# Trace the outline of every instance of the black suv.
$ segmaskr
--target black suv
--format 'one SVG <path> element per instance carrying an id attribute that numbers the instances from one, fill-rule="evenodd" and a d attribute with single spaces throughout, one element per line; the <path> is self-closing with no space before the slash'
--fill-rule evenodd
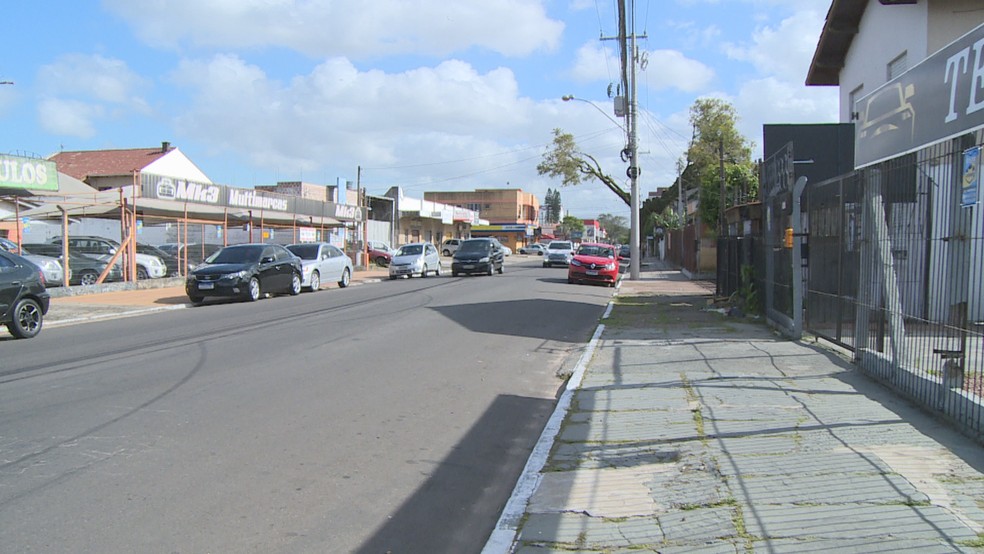
<path id="1" fill-rule="evenodd" d="M 503 273 L 504 250 L 498 240 L 491 238 L 474 238 L 461 241 L 452 258 L 452 276 L 457 276 L 462 273 L 480 273 L 491 275 L 495 272 Z"/>
<path id="2" fill-rule="evenodd" d="M 45 288 L 43 274 L 39 267 L 20 256 L 0 250 L 0 324 L 5 324 L 11 334 L 17 338 L 32 338 L 40 332 L 43 324 L 43 317 L 48 311 L 50 300 L 49 294 Z"/>

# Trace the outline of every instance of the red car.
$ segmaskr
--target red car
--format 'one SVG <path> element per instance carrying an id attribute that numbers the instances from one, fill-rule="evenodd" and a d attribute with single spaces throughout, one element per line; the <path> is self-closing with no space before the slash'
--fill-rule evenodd
<path id="1" fill-rule="evenodd" d="M 619 261 L 615 247 L 607 244 L 589 243 L 582 243 L 574 255 L 569 265 L 568 278 L 568 283 L 581 283 L 586 282 L 599 283 L 614 287 L 618 279 L 619 271 Z"/>

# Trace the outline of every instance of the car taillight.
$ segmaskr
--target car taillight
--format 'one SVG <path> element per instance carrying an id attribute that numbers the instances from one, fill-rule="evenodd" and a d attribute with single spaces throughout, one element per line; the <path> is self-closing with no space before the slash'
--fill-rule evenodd
<path id="1" fill-rule="evenodd" d="M 42 285 L 46 286 L 46 282 L 43 271 L 39 270 L 39 278 Z"/>

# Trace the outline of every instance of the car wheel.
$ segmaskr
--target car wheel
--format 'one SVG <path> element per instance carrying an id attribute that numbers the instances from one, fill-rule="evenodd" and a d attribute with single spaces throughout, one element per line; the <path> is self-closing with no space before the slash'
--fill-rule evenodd
<path id="1" fill-rule="evenodd" d="M 494 275 L 495 271 L 494 267 L 494 263 L 490 262 L 489 261 L 489 266 L 488 268 L 487 275 L 490 276 Z"/>
<path id="2" fill-rule="evenodd" d="M 375 262 L 377 266 L 382 267 L 388 267 L 388 262 L 385 257 L 380 256 L 375 259 Z"/>
<path id="3" fill-rule="evenodd" d="M 442 255 L 447 257 L 451 256 L 451 252 L 447 249 L 445 249 L 444 251 L 443 249 Z"/>
<path id="4" fill-rule="evenodd" d="M 550 267 L 550 263 L 545 262 L 542 264 L 544 268 L 548 268 Z"/>
<path id="5" fill-rule="evenodd" d="M 288 293 L 293 296 L 299 295 L 302 289 L 301 282 L 301 278 L 299 274 L 293 273 L 291 280 L 291 287 Z"/>
<path id="6" fill-rule="evenodd" d="M 435 271 L 435 275 L 439 277 L 442 275 L 442 269 L 440 264 L 439 263 Z"/>
<path id="7" fill-rule="evenodd" d="M 142 280 L 149 279 L 149 274 L 146 269 L 142 266 L 137 266 L 137 278 L 138 280 Z"/>
<path id="8" fill-rule="evenodd" d="M 346 288 L 350 284 L 351 278 L 351 274 L 348 268 L 344 268 L 342 275 L 341 280 L 337 283 L 340 288 Z"/>
<path id="9" fill-rule="evenodd" d="M 40 306 L 35 300 L 27 298 L 22 298 L 15 306 L 12 319 L 7 325 L 9 332 L 15 337 L 20 339 L 31 338 L 37 335 L 41 330 L 43 323 L 43 314 Z"/>
<path id="10" fill-rule="evenodd" d="M 452 271 L 452 277 L 458 277 L 458 272 Z"/>
<path id="11" fill-rule="evenodd" d="M 542 256 L 544 255 L 543 252 L 537 252 L 537 255 Z"/>
<path id="12" fill-rule="evenodd" d="M 389 278 L 391 280 L 396 280 L 397 278 L 398 277 L 394 275 L 390 275 Z"/>
<path id="13" fill-rule="evenodd" d="M 259 279 L 253 276 L 249 281 L 246 293 L 246 299 L 251 302 L 255 302 L 260 298 L 261 294 L 261 288 Z"/>
<path id="14" fill-rule="evenodd" d="M 90 270 L 85 270 L 79 273 L 79 284 L 88 286 L 96 284 L 99 274 L 94 271 Z"/>
<path id="15" fill-rule="evenodd" d="M 572 278 L 570 277 L 569 276 L 567 280 L 568 284 L 575 284 L 575 280 Z"/>
<path id="16" fill-rule="evenodd" d="M 310 292 L 315 292 L 319 291 L 321 287 L 320 276 L 319 271 L 313 271 L 311 276 L 310 287 Z"/>
<path id="17" fill-rule="evenodd" d="M 499 274 L 503 274 L 504 272 L 504 264 L 500 264 L 497 271 L 498 271 Z"/>
<path id="18" fill-rule="evenodd" d="M 420 274 L 421 278 L 426 278 L 429 271 L 428 266 L 425 264 Z"/>
<path id="19" fill-rule="evenodd" d="M 196 296 L 189 296 L 189 299 L 192 304 L 198 306 L 196 305 L 201 305 L 204 301 L 204 297 Z"/>

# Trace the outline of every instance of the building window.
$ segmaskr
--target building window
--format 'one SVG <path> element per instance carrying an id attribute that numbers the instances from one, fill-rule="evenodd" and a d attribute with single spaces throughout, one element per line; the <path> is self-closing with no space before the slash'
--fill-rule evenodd
<path id="1" fill-rule="evenodd" d="M 906 52 L 904 52 L 890 62 L 887 67 L 887 80 L 890 81 L 896 78 L 907 70 L 907 56 Z"/>
<path id="2" fill-rule="evenodd" d="M 858 101 L 862 96 L 864 87 L 863 84 L 857 87 L 850 92 L 848 101 L 849 103 L 849 113 L 851 121 L 860 120 L 860 108 L 858 105 Z"/>

